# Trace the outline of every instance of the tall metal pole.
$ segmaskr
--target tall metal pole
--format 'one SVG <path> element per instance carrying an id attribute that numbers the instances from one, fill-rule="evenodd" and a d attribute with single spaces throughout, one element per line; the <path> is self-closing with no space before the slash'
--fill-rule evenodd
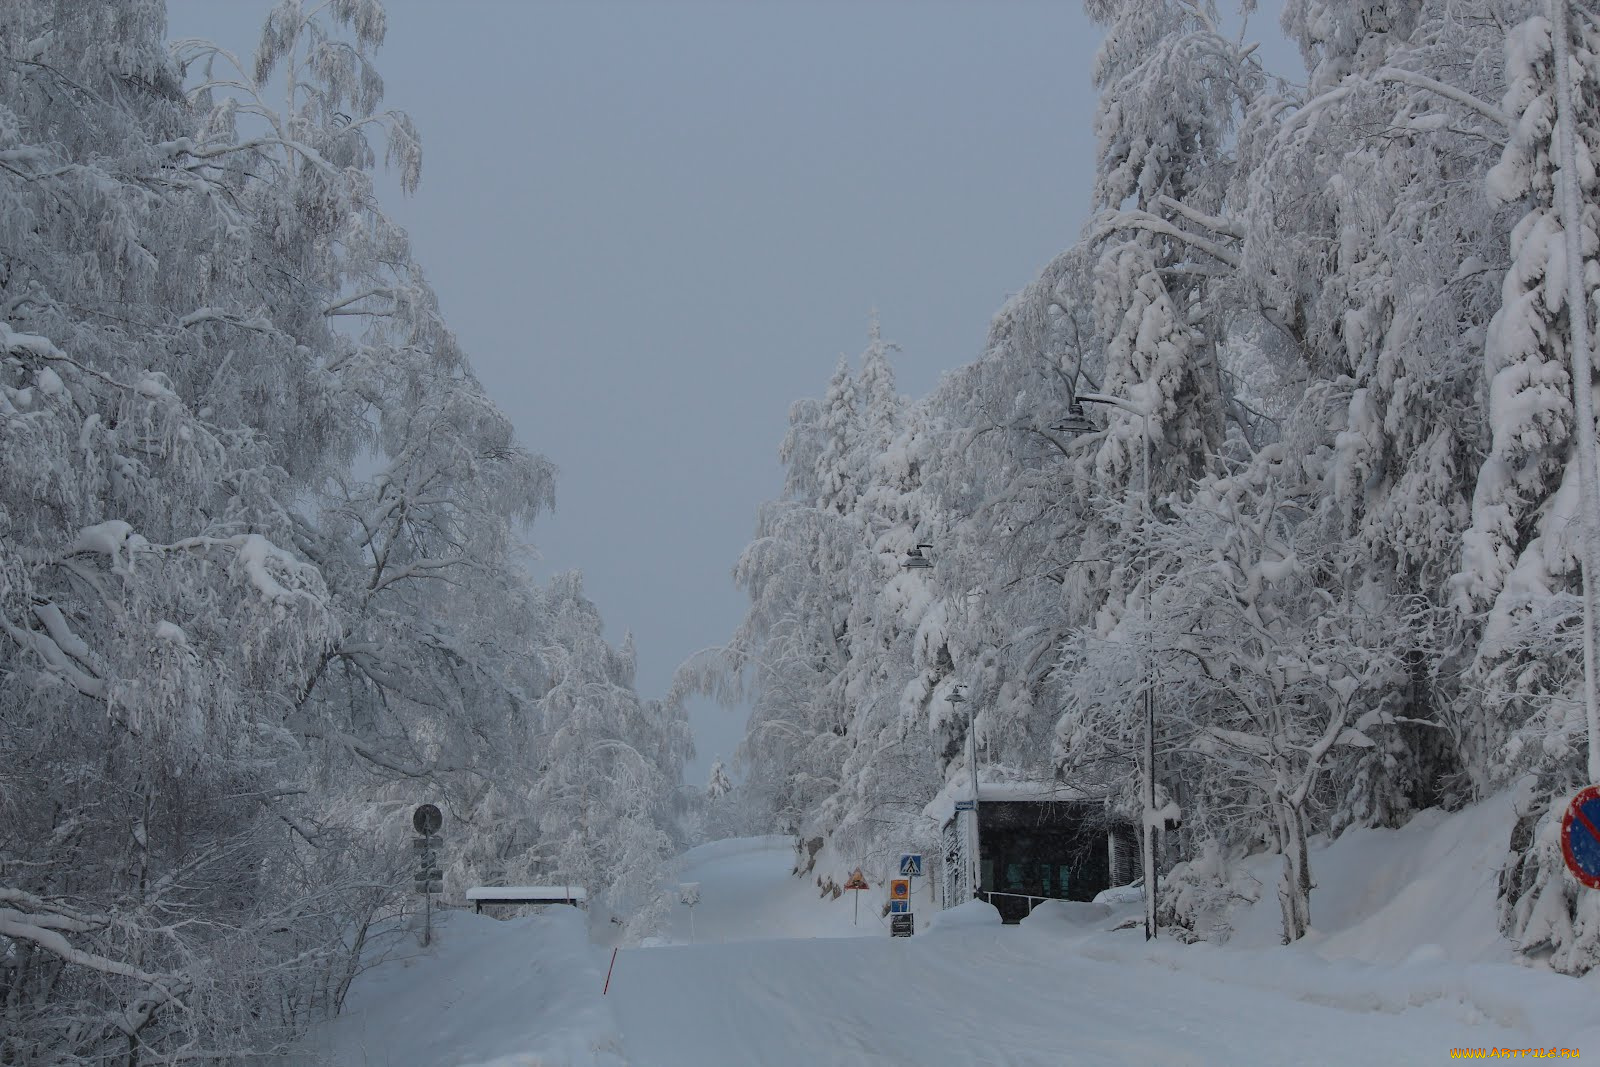
<path id="1" fill-rule="evenodd" d="M 1122 398 L 1107 394 L 1078 393 L 1076 401 L 1114 406 L 1141 417 L 1143 443 L 1142 462 L 1143 569 L 1146 639 L 1142 654 L 1145 669 L 1144 704 L 1144 750 L 1141 769 L 1143 801 L 1142 857 L 1145 909 L 1145 927 L 1147 940 L 1157 937 L 1156 897 L 1158 890 L 1154 822 L 1156 818 L 1154 686 L 1153 621 L 1150 533 L 1152 516 L 1150 466 L 1151 441 L 1149 419 L 1150 412 Z"/>
<path id="2" fill-rule="evenodd" d="M 1588 773 L 1590 782 L 1600 782 L 1600 712 L 1597 708 L 1597 673 L 1595 628 L 1597 611 L 1595 582 L 1600 581 L 1600 530 L 1595 529 L 1600 506 L 1597 502 L 1597 463 L 1588 326 L 1588 302 L 1585 290 L 1580 233 L 1582 219 L 1576 157 L 1576 135 L 1572 89 L 1575 78 L 1571 63 L 1566 0 L 1550 0 L 1549 13 L 1553 31 L 1557 108 L 1556 135 L 1560 174 L 1558 207 L 1565 240 L 1568 317 L 1571 325 L 1571 361 L 1576 421 L 1575 433 L 1578 452 L 1583 539 L 1581 558 L 1584 640 L 1584 685 L 1588 740 Z"/>
<path id="3" fill-rule="evenodd" d="M 1143 764 L 1145 807 L 1143 846 L 1143 860 L 1145 879 L 1145 923 L 1147 940 L 1154 939 L 1158 931 L 1156 905 L 1158 886 L 1158 872 L 1156 862 L 1154 821 L 1156 816 L 1155 769 L 1155 723 L 1153 703 L 1154 677 L 1153 635 L 1153 610 L 1151 584 L 1151 529 L 1150 438 L 1148 412 L 1142 412 L 1143 443 L 1143 539 L 1146 637 L 1144 653 L 1146 678 L 1144 690 L 1145 748 Z"/>
<path id="4" fill-rule="evenodd" d="M 972 894 L 975 899 L 981 894 L 981 849 L 979 833 L 979 793 L 977 771 L 975 721 L 976 708 L 973 702 L 969 701 L 969 751 L 973 806 L 972 811 Z"/>

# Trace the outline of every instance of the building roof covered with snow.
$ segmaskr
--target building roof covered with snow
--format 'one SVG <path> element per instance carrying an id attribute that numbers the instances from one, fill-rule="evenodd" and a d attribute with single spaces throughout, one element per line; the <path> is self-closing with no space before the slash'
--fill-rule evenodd
<path id="1" fill-rule="evenodd" d="M 468 901 L 497 902 L 509 903 L 514 902 L 536 903 L 542 901 L 556 902 L 581 901 L 586 899 L 586 890 L 581 887 L 555 886 L 506 886 L 502 887 L 478 886 L 467 890 L 465 896 Z"/>

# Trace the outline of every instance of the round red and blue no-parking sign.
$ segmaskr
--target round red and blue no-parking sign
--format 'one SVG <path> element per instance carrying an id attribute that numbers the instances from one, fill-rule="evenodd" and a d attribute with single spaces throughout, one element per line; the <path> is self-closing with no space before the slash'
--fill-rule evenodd
<path id="1" fill-rule="evenodd" d="M 1566 863 L 1577 879 L 1587 887 L 1600 889 L 1600 785 L 1590 785 L 1579 792 L 1570 803 L 1562 820 L 1561 841 Z"/>

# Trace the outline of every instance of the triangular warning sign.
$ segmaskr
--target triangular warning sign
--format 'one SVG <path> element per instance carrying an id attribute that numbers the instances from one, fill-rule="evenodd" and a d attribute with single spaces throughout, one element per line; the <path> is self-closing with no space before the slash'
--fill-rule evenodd
<path id="1" fill-rule="evenodd" d="M 869 886 L 860 868 L 856 868 L 842 888 L 849 890 L 868 890 Z"/>

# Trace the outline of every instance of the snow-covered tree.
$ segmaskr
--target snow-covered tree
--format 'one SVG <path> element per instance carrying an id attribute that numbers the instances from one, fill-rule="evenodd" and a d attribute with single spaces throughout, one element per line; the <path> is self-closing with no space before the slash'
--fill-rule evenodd
<path id="1" fill-rule="evenodd" d="M 1149 615 L 1121 619 L 1074 642 L 1063 667 L 1074 676 L 1074 693 L 1060 727 L 1062 759 L 1131 762 L 1141 730 L 1129 712 L 1144 686 L 1155 685 L 1161 760 L 1168 794 L 1196 810 L 1183 812 L 1188 833 L 1232 847 L 1242 842 L 1268 845 L 1285 857 L 1279 892 L 1285 942 L 1302 937 L 1310 921 L 1311 876 L 1305 839 L 1313 832 L 1311 811 L 1322 803 L 1342 748 L 1370 749 L 1392 721 L 1405 661 L 1395 651 L 1410 612 L 1381 589 L 1349 577 L 1341 544 L 1318 511 L 1318 487 L 1280 445 L 1263 449 L 1249 466 L 1226 477 L 1203 479 L 1190 500 L 1173 503 L 1173 519 L 1157 528 Z M 1146 643 L 1155 659 L 1152 677 L 1131 669 L 1127 650 Z"/>
<path id="2" fill-rule="evenodd" d="M 1504 883 L 1504 925 L 1525 951 L 1544 952 L 1559 969 L 1583 972 L 1600 960 L 1600 910 L 1583 900 L 1563 866 L 1555 836 L 1566 798 L 1593 773 L 1595 757 L 1583 761 L 1598 727 L 1583 715 L 1585 678 L 1583 649 L 1594 621 L 1574 604 L 1597 577 L 1584 530 L 1596 528 L 1592 371 L 1595 310 L 1592 296 L 1600 287 L 1600 213 L 1594 159 L 1600 150 L 1600 29 L 1587 5 L 1554 4 L 1513 27 L 1506 42 L 1507 90 L 1501 106 L 1512 126 L 1500 159 L 1485 176 L 1491 197 L 1524 211 L 1510 232 L 1511 261 L 1486 338 L 1490 452 L 1480 467 L 1458 583 L 1464 607 L 1488 609 L 1476 665 L 1504 703 L 1499 716 L 1481 716 L 1483 753 L 1495 778 L 1533 774 L 1538 785 L 1520 804 L 1523 821 Z"/>
<path id="3" fill-rule="evenodd" d="M 997 312 L 985 348 L 923 399 L 889 405 L 885 375 L 839 367 L 822 398 L 796 404 L 784 450 L 789 479 L 739 566 L 752 614 L 706 677 L 741 678 L 756 710 L 743 749 L 789 828 L 865 856 L 916 791 L 905 780 L 964 778 L 969 742 L 993 777 L 1063 775 L 1137 818 L 1146 805 L 1129 787 L 1141 727 L 1129 710 L 1151 679 L 1130 667 L 1129 647 L 1152 646 L 1162 709 L 1156 775 L 1164 800 L 1185 816 L 1163 859 L 1188 861 L 1162 912 L 1190 924 L 1234 898 L 1233 863 L 1254 849 L 1281 853 L 1284 938 L 1306 930 L 1311 909 L 1308 837 L 1361 825 L 1398 825 L 1425 806 L 1461 804 L 1531 774 L 1505 878 L 1505 927 L 1527 951 L 1574 972 L 1592 967 L 1599 923 L 1561 869 L 1550 817 L 1584 772 L 1581 449 L 1591 439 L 1573 373 L 1600 279 L 1600 225 L 1590 158 L 1600 153 L 1594 5 L 1531 0 L 1289 0 L 1280 23 L 1305 60 L 1305 77 L 1271 75 L 1245 34 L 1254 2 L 1227 14 L 1206 0 L 1094 0 L 1087 10 L 1107 31 L 1095 64 L 1097 173 L 1083 236 Z M 916 543 L 934 543 L 932 568 L 906 572 L 896 562 Z M 1090 391 L 1124 403 L 1073 417 L 1073 402 Z M 1570 108 L 1561 104 L 1556 45 L 1571 55 Z M 1141 412 L 1148 412 L 1153 470 L 1146 503 Z M 1571 165 L 1562 167 L 1561 116 L 1571 119 Z M 962 684 L 974 716 L 948 698 Z"/>
<path id="4" fill-rule="evenodd" d="M 654 879 L 672 814 L 665 800 L 687 749 L 681 722 L 632 694 L 631 660 L 587 639 L 598 623 L 531 585 L 516 563 L 519 528 L 550 500 L 550 467 L 520 446 L 472 376 L 399 229 L 381 213 L 369 181 L 380 141 L 407 187 L 420 175 L 418 139 L 404 115 L 380 110 L 382 83 L 371 63 L 385 23 L 377 0 L 274 8 L 253 65 L 196 41 L 165 52 L 163 6 L 154 0 L 21 1 L 0 6 L 0 755 L 0 814 L 0 1061 L 21 1064 L 269 1055 L 340 1003 L 378 921 L 404 908 L 406 815 L 419 796 L 443 801 L 452 816 L 451 880 L 485 870 L 527 876 L 556 834 L 501 835 L 489 813 L 524 831 L 535 818 L 565 679 L 600 676 L 631 718 L 586 740 L 624 744 L 640 756 L 637 770 L 595 766 L 596 808 L 621 813 L 619 831 L 594 851 L 601 891 Z"/>
<path id="5" fill-rule="evenodd" d="M 705 793 L 708 800 L 713 801 L 719 800 L 728 794 L 733 786 L 722 760 L 718 758 L 714 762 L 708 777 Z"/>

